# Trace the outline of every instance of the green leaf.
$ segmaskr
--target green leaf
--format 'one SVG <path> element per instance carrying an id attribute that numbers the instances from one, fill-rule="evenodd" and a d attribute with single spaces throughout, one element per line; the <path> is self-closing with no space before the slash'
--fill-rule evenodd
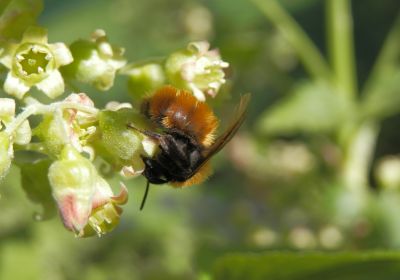
<path id="1" fill-rule="evenodd" d="M 343 121 L 350 111 L 350 107 L 348 103 L 338 95 L 325 83 L 307 82 L 296 87 L 293 92 L 284 100 L 266 111 L 261 117 L 257 125 L 258 130 L 264 133 L 286 133 L 309 132 L 315 132 L 328 131 L 333 129 Z"/>
<path id="2" fill-rule="evenodd" d="M 261 279 L 286 280 L 317 280 L 321 279 L 328 280 L 373 280 L 378 279 L 393 280 L 397 279 L 400 274 L 400 253 L 396 252 L 353 252 L 331 253 L 304 253 L 282 252 L 272 252 L 274 253 L 256 254 L 237 254 L 227 255 L 217 260 L 214 267 L 214 279 L 249 279 L 256 280 Z"/>
<path id="3" fill-rule="evenodd" d="M 364 116 L 369 117 L 380 118 L 384 118 L 400 112 L 400 69 L 397 70 L 386 74 L 381 76 L 379 83 L 376 83 L 375 88 L 368 93 L 365 97 L 362 102 L 362 111 Z"/>
<path id="4" fill-rule="evenodd" d="M 40 214 L 40 219 L 47 219 L 52 217 L 56 212 L 56 206 L 52 195 L 51 188 L 49 183 L 47 174 L 51 161 L 49 160 L 42 160 L 34 163 L 27 163 L 19 164 L 21 171 L 21 178 L 22 186 L 28 197 L 32 201 L 41 205 L 44 213 Z"/>
<path id="5" fill-rule="evenodd" d="M 36 25 L 37 19 L 41 12 L 43 8 L 43 0 L 6 0 L 4 1 L 2 0 L 0 4 L 0 40 L 9 39 L 19 39 L 26 28 L 32 25 Z"/>

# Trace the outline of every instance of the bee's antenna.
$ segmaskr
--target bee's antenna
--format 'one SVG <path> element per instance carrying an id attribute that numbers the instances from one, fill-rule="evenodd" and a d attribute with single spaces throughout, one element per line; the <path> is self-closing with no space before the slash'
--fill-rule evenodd
<path id="1" fill-rule="evenodd" d="M 152 138 L 156 140 L 159 140 L 161 136 L 159 133 L 153 132 L 146 130 L 141 129 L 137 127 L 131 123 L 129 123 L 127 124 L 127 128 L 129 128 L 135 130 L 144 135 L 148 137 Z"/>
<path id="2" fill-rule="evenodd" d="M 145 191 L 142 201 L 140 208 L 140 212 L 144 207 L 145 203 L 147 199 L 148 194 L 150 185 L 150 182 L 147 180 L 146 188 Z"/>

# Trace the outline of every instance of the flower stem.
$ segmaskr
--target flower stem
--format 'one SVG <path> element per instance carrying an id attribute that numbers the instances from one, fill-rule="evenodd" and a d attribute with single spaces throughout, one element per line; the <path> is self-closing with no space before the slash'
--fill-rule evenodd
<path id="1" fill-rule="evenodd" d="M 276 0 L 250 0 L 254 2 L 263 13 L 276 27 L 286 38 L 291 45 L 295 50 L 299 56 L 309 74 L 316 79 L 322 79 L 330 81 L 331 79 L 331 72 L 326 61 L 318 49 L 304 31 L 298 24 L 281 6 Z"/>
<path id="2" fill-rule="evenodd" d="M 99 109 L 92 107 L 72 102 L 68 102 L 60 101 L 62 102 L 57 102 L 47 105 L 39 103 L 34 103 L 26 107 L 24 111 L 19 114 L 6 128 L 5 131 L 8 135 L 12 135 L 24 121 L 32 115 L 41 114 L 48 114 L 56 112 L 57 110 L 72 109 L 91 114 L 96 116 L 99 112 Z"/>

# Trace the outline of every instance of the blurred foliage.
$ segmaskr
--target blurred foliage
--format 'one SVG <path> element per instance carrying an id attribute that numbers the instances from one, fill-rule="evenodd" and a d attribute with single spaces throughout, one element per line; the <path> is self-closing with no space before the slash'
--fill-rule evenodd
<path id="1" fill-rule="evenodd" d="M 63 229 L 60 220 L 33 221 L 32 215 L 43 210 L 29 202 L 19 183 L 27 184 L 22 171 L 15 166 L 1 184 L 0 217 L 0 279 L 210 279 L 214 262 L 226 253 L 286 249 L 335 251 L 339 250 L 400 249 L 400 186 L 386 187 L 375 172 L 375 163 L 386 155 L 400 154 L 399 51 L 399 2 L 395 0 L 373 1 L 352 1 L 356 61 L 354 67 L 357 73 L 353 82 L 359 88 L 351 99 L 336 94 L 337 87 L 316 78 L 313 62 L 306 65 L 297 47 L 284 34 L 285 21 L 277 25 L 248 0 L 175 0 L 169 1 L 107 0 L 70 1 L 48 0 L 38 23 L 49 28 L 50 41 L 70 42 L 79 37 L 86 38 L 94 29 L 104 28 L 114 44 L 125 47 L 129 61 L 138 61 L 150 56 L 164 56 L 192 40 L 207 39 L 220 49 L 223 58 L 231 64 L 229 71 L 233 95 L 252 91 L 253 99 L 244 128 L 222 154 L 213 159 L 215 174 L 203 185 L 181 190 L 172 189 L 165 186 L 152 187 L 145 210 L 139 213 L 138 208 L 145 182 L 139 179 L 127 182 L 131 196 L 120 225 L 112 234 L 98 239 L 77 240 Z M 248 278 L 260 269 L 273 280 L 278 270 L 286 270 L 288 276 L 325 278 L 363 273 L 372 276 L 387 274 L 387 279 L 398 273 L 397 254 L 369 254 L 309 255 L 299 261 L 300 256 L 282 254 L 223 258 L 216 264 L 215 275 L 217 279 L 236 279 L 225 273 L 243 273 Z M 322 56 L 331 58 L 332 46 L 325 42 L 324 0 L 283 0 L 278 2 L 298 22 Z M 111 93 L 114 100 L 136 102 L 128 97 L 126 77 L 119 76 Z M 112 98 L 87 87 L 77 85 L 101 106 Z M 18 11 L 38 14 L 41 6 L 27 4 Z M 0 19 L 0 35 L 5 36 L 9 20 Z M 220 116 L 228 115 L 230 106 L 225 104 L 218 109 Z M 12 1 L 0 1 L 0 9 L 11 9 Z M 354 157 L 349 156 L 361 146 L 368 146 Z M 110 177 L 110 183 L 116 187 L 119 178 Z M 230 120 L 222 117 L 222 125 Z M 308 270 L 310 262 L 315 269 Z"/>
<path id="2" fill-rule="evenodd" d="M 370 280 L 382 277 L 382 272 L 385 271 L 384 276 L 384 280 L 397 279 L 400 271 L 399 260 L 399 254 L 395 253 L 389 254 L 386 252 L 372 252 L 370 253 L 338 253 L 329 255 L 318 253 L 299 254 L 295 255 L 291 253 L 276 253 L 257 256 L 251 255 L 228 255 L 217 261 L 215 268 L 215 279 L 271 279 L 282 280 L 286 279 L 295 280 L 307 279 L 312 280 L 317 279 Z M 281 267 L 290 267 L 290 269 L 285 270 Z"/>

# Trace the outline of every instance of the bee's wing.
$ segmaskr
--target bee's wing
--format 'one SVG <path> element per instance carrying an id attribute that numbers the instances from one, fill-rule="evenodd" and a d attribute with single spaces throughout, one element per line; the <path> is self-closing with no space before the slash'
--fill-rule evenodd
<path id="1" fill-rule="evenodd" d="M 234 118 L 223 134 L 218 137 L 211 147 L 210 147 L 204 152 L 203 157 L 204 159 L 194 171 L 193 174 L 195 174 L 210 158 L 221 150 L 232 138 L 240 127 L 243 122 L 244 121 L 251 95 L 252 94 L 248 93 L 241 97 L 240 102 L 236 109 L 234 114 Z"/>

